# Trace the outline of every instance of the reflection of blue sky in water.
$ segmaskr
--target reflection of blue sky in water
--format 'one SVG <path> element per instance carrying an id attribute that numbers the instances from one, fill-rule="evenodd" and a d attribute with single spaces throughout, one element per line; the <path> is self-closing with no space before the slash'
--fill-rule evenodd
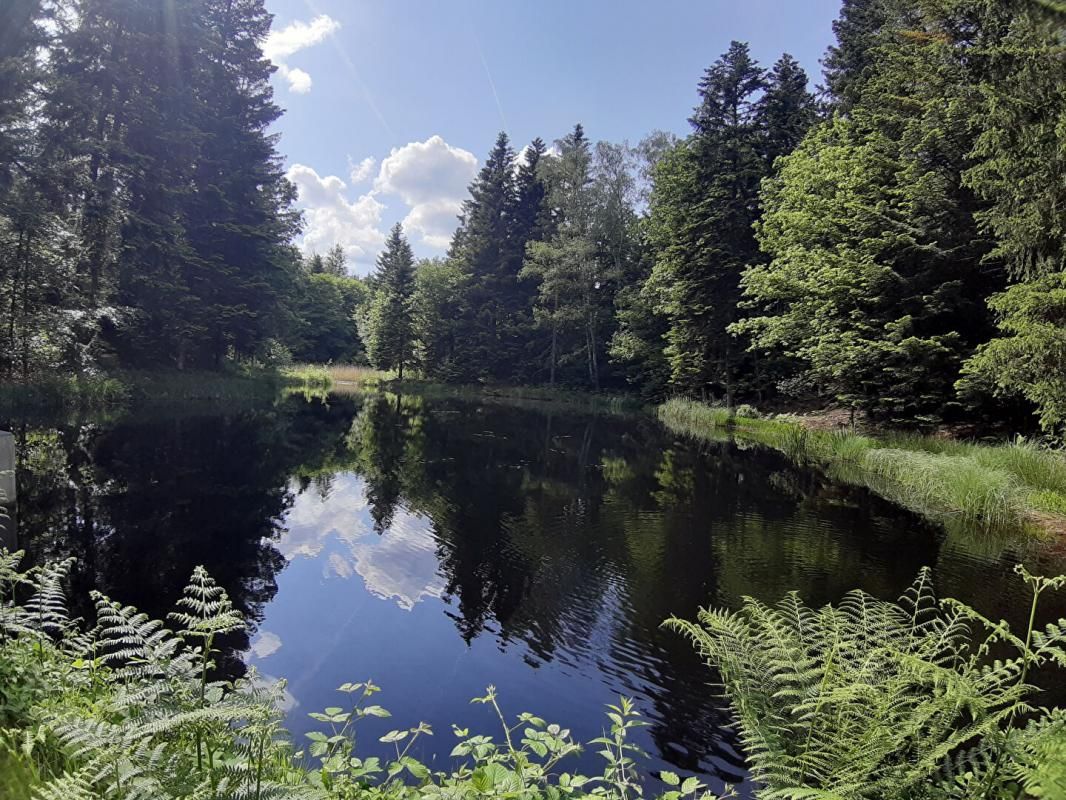
<path id="1" fill-rule="evenodd" d="M 431 760 L 438 745 L 445 755 L 451 748 L 449 726 L 453 722 L 484 733 L 494 733 L 495 719 L 470 701 L 490 684 L 498 685 L 512 712 L 535 710 L 552 721 L 569 724 L 585 740 L 601 733 L 603 704 L 618 699 L 595 667 L 537 660 L 522 641 L 502 642 L 493 634 L 465 642 L 452 619 L 459 612 L 454 600 L 446 597 L 431 520 L 398 505 L 391 527 L 380 535 L 374 532 L 363 479 L 351 473 L 336 474 L 325 497 L 312 485 L 294 499 L 275 545 L 289 563 L 277 577 L 278 593 L 265 608 L 259 630 L 246 655 L 247 662 L 267 676 L 285 675 L 287 723 L 301 744 L 304 732 L 316 727 L 306 713 L 347 701 L 334 690 L 343 682 L 371 679 L 384 689 L 378 701 L 393 713 L 393 719 L 368 721 L 361 733 L 360 751 L 362 756 L 387 754 L 376 738 L 392 728 L 406 727 L 424 719 L 432 723 L 436 735 L 427 740 L 425 756 Z"/>
<path id="2" fill-rule="evenodd" d="M 325 550 L 329 550 L 322 564 L 324 577 L 361 578 L 369 592 L 379 598 L 394 600 L 399 607 L 408 610 L 425 597 L 440 597 L 444 588 L 429 519 L 398 507 L 389 530 L 380 536 L 374 532 L 363 479 L 351 473 L 340 473 L 334 477 L 331 489 L 324 498 L 312 488 L 296 496 L 293 506 L 284 520 L 284 529 L 277 547 L 289 562 L 301 558 L 321 559 Z M 342 547 L 327 547 L 331 540 Z"/>

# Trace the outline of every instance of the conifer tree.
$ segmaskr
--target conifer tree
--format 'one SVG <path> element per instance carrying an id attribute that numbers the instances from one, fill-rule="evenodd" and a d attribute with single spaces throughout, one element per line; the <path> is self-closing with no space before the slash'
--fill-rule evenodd
<path id="1" fill-rule="evenodd" d="M 1000 34 L 998 40 L 983 39 L 986 54 L 976 107 L 982 128 L 971 155 L 972 165 L 965 175 L 966 184 L 989 203 L 977 216 L 982 229 L 996 238 L 994 256 L 1004 259 L 1014 285 L 989 300 L 1001 334 L 981 348 L 967 365 L 960 387 L 968 396 L 986 392 L 1006 398 L 1022 396 L 1036 408 L 1043 428 L 1061 435 L 1066 428 L 1066 263 L 1066 186 L 1061 178 L 1066 172 L 1066 63 L 1063 58 L 1063 34 L 1066 29 L 1066 12 L 1024 0 L 1013 0 L 985 10 L 984 28 Z"/>
<path id="2" fill-rule="evenodd" d="M 389 370 L 395 369 L 402 381 L 405 365 L 412 363 L 414 340 L 412 330 L 411 304 L 415 286 L 415 269 L 413 252 L 403 232 L 401 224 L 397 223 L 392 229 L 378 260 L 374 281 L 374 291 L 366 340 L 368 355 L 373 365 L 378 369 Z"/>
<path id="3" fill-rule="evenodd" d="M 323 271 L 327 274 L 339 277 L 343 277 L 347 275 L 347 257 L 341 244 L 335 244 L 330 249 L 324 259 L 323 264 Z"/>
<path id="4" fill-rule="evenodd" d="M 594 230 L 595 199 L 592 189 L 592 152 L 582 126 L 578 123 L 572 132 L 556 143 L 560 154 L 545 165 L 545 179 L 548 186 L 547 200 L 554 232 L 550 239 L 529 243 L 523 274 L 538 281 L 538 298 L 534 313 L 539 324 L 548 335 L 547 366 L 549 384 L 555 385 L 560 365 L 583 364 L 588 386 L 599 388 L 602 353 L 606 340 L 602 330 L 600 291 L 604 286 L 605 278 Z"/>
<path id="5" fill-rule="evenodd" d="M 930 12 L 897 18 L 893 25 L 911 35 L 886 35 L 864 77 L 850 112 L 816 127 L 764 188 L 759 240 L 771 262 L 751 266 L 744 279 L 746 293 L 761 309 L 736 328 L 753 335 L 755 349 L 794 357 L 808 369 L 803 375 L 807 389 L 892 420 L 936 420 L 954 409 L 952 385 L 965 358 L 991 331 L 982 300 L 1004 280 L 1001 267 L 988 259 L 990 242 L 975 227 L 974 214 L 980 208 L 961 182 L 977 122 L 964 98 L 973 93 L 965 62 L 941 32 L 960 21 Z"/>
<path id="6" fill-rule="evenodd" d="M 790 153 L 797 147 L 816 120 L 817 112 L 814 96 L 808 91 L 808 78 L 806 73 L 794 58 L 786 53 L 781 56 L 766 77 L 766 89 L 757 104 L 758 127 L 762 130 L 761 154 L 771 168 L 778 157 Z"/>
<path id="7" fill-rule="evenodd" d="M 862 92 L 864 82 L 875 65 L 877 47 L 890 18 L 888 4 L 892 0 L 843 0 L 840 14 L 833 24 L 836 43 L 830 46 L 823 61 L 825 81 L 830 100 L 837 109 L 847 112 L 857 103 Z"/>
<path id="8" fill-rule="evenodd" d="M 741 271 L 756 259 L 758 250 L 751 227 L 756 217 L 759 182 L 767 169 L 759 151 L 760 140 L 758 94 L 764 87 L 763 70 L 754 62 L 745 43 L 733 42 L 727 52 L 706 72 L 699 85 L 700 102 L 691 120 L 695 132 L 687 142 L 673 149 L 660 166 L 651 202 L 651 239 L 658 253 L 651 280 L 658 289 L 660 308 L 669 320 L 667 355 L 674 388 L 694 393 L 720 392 L 732 404 L 745 347 L 727 329 L 737 319 Z"/>
<path id="9" fill-rule="evenodd" d="M 457 365 L 467 378 L 491 378 L 514 366 L 516 347 L 508 329 L 508 308 L 504 298 L 518 281 L 510 236 L 515 193 L 514 154 L 506 134 L 501 131 L 485 163 L 470 188 L 470 197 L 464 202 L 459 227 L 453 239 L 449 254 L 467 275 L 467 295 L 463 306 L 465 333 L 457 359 Z"/>

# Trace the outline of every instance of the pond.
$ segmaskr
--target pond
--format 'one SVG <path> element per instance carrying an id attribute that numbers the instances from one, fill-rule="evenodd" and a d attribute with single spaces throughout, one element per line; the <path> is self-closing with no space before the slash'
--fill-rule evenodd
<path id="1" fill-rule="evenodd" d="M 602 732 L 604 704 L 627 694 L 650 723 L 639 735 L 650 774 L 663 767 L 709 777 L 712 787 L 744 781 L 745 773 L 713 675 L 679 637 L 659 627 L 669 614 L 692 617 L 702 605 L 736 606 L 745 594 L 772 602 L 793 588 L 812 604 L 833 601 L 855 586 L 887 599 L 897 597 L 924 564 L 934 568 L 938 589 L 1019 626 L 1026 611 L 1012 567 L 1019 559 L 1044 574 L 1066 572 L 1066 555 L 1048 546 L 1005 542 L 955 528 L 948 532 L 861 490 L 841 486 L 770 451 L 734 441 L 701 445 L 677 439 L 646 414 L 594 414 L 566 407 L 380 394 L 332 397 L 327 401 L 291 397 L 261 408 L 142 411 L 110 419 L 2 419 L 16 457 L 16 509 L 3 534 L 36 561 L 75 555 L 74 595 L 95 588 L 159 617 L 169 611 L 195 564 L 204 564 L 250 620 L 248 633 L 229 641 L 225 668 L 234 676 L 250 665 L 266 676 L 287 678 L 287 722 L 298 737 L 315 726 L 306 715 L 337 702 L 337 685 L 373 678 L 393 719 L 368 721 L 359 745 L 365 755 L 386 753 L 376 739 L 388 730 L 427 721 L 434 730 L 420 754 L 439 768 L 450 763 L 454 724 L 498 736 L 490 708 L 468 702 L 494 684 L 507 714 L 530 710 L 588 740 Z M 573 766 L 600 771 L 592 752 Z"/>

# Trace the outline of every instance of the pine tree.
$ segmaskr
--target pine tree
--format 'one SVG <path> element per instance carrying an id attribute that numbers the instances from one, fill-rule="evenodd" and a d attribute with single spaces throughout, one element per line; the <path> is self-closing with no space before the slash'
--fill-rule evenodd
<path id="1" fill-rule="evenodd" d="M 449 255 L 467 275 L 468 294 L 463 305 L 465 331 L 461 348 L 457 353 L 457 365 L 468 379 L 481 379 L 505 376 L 514 366 L 521 343 L 512 338 L 509 322 L 508 295 L 514 292 L 518 278 L 516 260 L 510 235 L 512 226 L 511 214 L 515 204 L 514 154 L 506 134 L 501 131 L 484 165 L 470 188 L 470 197 L 464 202 L 458 230 L 453 239 Z"/>
<path id="2" fill-rule="evenodd" d="M 771 168 L 778 157 L 790 153 L 797 147 L 818 117 L 814 96 L 808 91 L 808 77 L 797 61 L 790 54 L 783 54 L 767 76 L 764 94 L 757 103 L 757 123 L 762 132 L 760 152 Z"/>
<path id="3" fill-rule="evenodd" d="M 369 357 L 375 368 L 387 370 L 396 369 L 399 379 L 403 379 L 404 367 L 412 362 L 414 339 L 412 331 L 411 303 L 415 287 L 415 272 L 413 251 L 403 233 L 402 225 L 398 222 L 392 229 L 378 260 L 374 281 L 374 296 L 371 307 L 366 342 Z"/>
<path id="4" fill-rule="evenodd" d="M 700 102 L 691 120 L 695 132 L 688 141 L 672 150 L 660 166 L 651 202 L 651 237 L 658 254 L 650 281 L 658 288 L 660 308 L 669 320 L 667 352 L 674 388 L 698 394 L 721 390 L 728 404 L 733 402 L 745 346 L 727 331 L 738 315 L 740 275 L 746 266 L 756 260 L 758 250 L 751 227 L 756 217 L 759 183 L 767 168 L 759 153 L 760 135 L 757 96 L 764 87 L 763 72 L 750 56 L 747 44 L 733 42 L 727 52 L 706 72 L 699 85 Z"/>
<path id="5" fill-rule="evenodd" d="M 339 277 L 343 277 L 347 275 L 347 257 L 342 246 L 336 243 L 328 252 L 324 260 L 323 267 L 324 273 Z"/>
<path id="6" fill-rule="evenodd" d="M 979 350 L 967 366 L 960 388 L 969 395 L 985 392 L 1008 398 L 1021 396 L 1035 406 L 1043 428 L 1061 435 L 1066 426 L 1066 383 L 1062 367 L 1066 358 L 1066 191 L 1062 178 L 1066 170 L 1066 69 L 1063 57 L 1063 33 L 1066 28 L 1066 11 L 1050 9 L 1025 0 L 1013 0 L 985 10 L 982 43 L 986 54 L 976 107 L 982 128 L 974 147 L 971 166 L 965 175 L 966 183 L 989 204 L 977 215 L 983 229 L 996 237 L 994 255 L 1004 260 L 1015 285 L 990 300 L 1001 334 Z"/>
<path id="7" fill-rule="evenodd" d="M 823 63 L 827 91 L 835 107 L 846 112 L 856 104 L 862 92 L 864 82 L 875 65 L 875 51 L 890 17 L 887 5 L 890 0 L 843 0 L 839 18 L 832 24 L 837 43 L 830 46 Z"/>
<path id="8" fill-rule="evenodd" d="M 529 243 L 522 274 L 537 281 L 538 298 L 534 313 L 538 323 L 548 334 L 547 364 L 549 384 L 554 385 L 560 365 L 583 364 L 588 385 L 599 389 L 601 356 L 606 340 L 602 330 L 600 294 L 605 278 L 594 230 L 595 198 L 592 189 L 592 152 L 582 126 L 578 124 L 571 133 L 557 142 L 559 156 L 546 164 L 544 174 L 548 189 L 547 201 L 554 233 L 550 239 Z"/>
<path id="9" fill-rule="evenodd" d="M 808 367 L 801 379 L 805 388 L 892 420 L 937 419 L 953 411 L 952 385 L 966 356 L 989 334 L 989 318 L 982 299 L 1003 281 L 1002 268 L 988 259 L 989 241 L 974 226 L 979 205 L 961 183 L 975 131 L 968 63 L 941 32 L 959 25 L 959 17 L 944 18 L 931 11 L 899 18 L 892 24 L 909 35 L 886 36 L 863 80 L 858 98 L 848 113 L 816 127 L 793 154 L 780 160 L 780 173 L 765 184 L 759 240 L 771 262 L 754 264 L 743 278 L 747 295 L 761 309 L 737 328 L 753 336 L 756 350 L 792 356 Z"/>

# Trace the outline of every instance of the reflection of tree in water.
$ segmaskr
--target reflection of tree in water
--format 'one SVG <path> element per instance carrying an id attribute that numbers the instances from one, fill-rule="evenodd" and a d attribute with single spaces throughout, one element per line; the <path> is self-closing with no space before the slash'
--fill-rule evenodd
<path id="1" fill-rule="evenodd" d="M 418 454 L 412 450 L 417 447 L 418 423 L 422 402 L 418 397 L 394 395 L 376 395 L 366 399 L 361 410 L 355 418 L 347 435 L 347 443 L 354 460 L 354 466 L 366 482 L 367 499 L 376 532 L 381 533 L 390 528 L 401 499 L 405 473 L 418 467 Z"/>
<path id="2" fill-rule="evenodd" d="M 842 490 L 771 452 L 740 449 L 728 442 L 700 448 L 671 442 L 651 420 L 562 414 L 540 415 L 503 406 L 435 402 L 426 406 L 406 405 L 391 397 L 367 405 L 349 440 L 370 490 L 375 520 L 388 520 L 398 501 L 431 519 L 457 628 L 468 641 L 488 631 L 502 643 L 522 641 L 533 664 L 556 659 L 609 674 L 613 685 L 644 699 L 656 745 L 673 762 L 687 769 L 713 771 L 732 781 L 743 775 L 724 704 L 707 685 L 713 679 L 686 642 L 658 627 L 670 613 L 690 617 L 709 603 L 735 604 L 743 593 L 775 598 L 795 587 L 816 603 L 834 599 L 857 584 L 888 597 L 909 583 L 917 566 L 936 557 L 936 542 L 927 529 L 905 532 L 914 519 L 853 490 Z"/>
<path id="3" fill-rule="evenodd" d="M 744 593 L 771 600 L 796 587 L 813 604 L 825 603 L 857 585 L 889 597 L 908 584 L 920 565 L 937 563 L 938 540 L 929 529 L 858 490 L 843 489 L 769 451 L 740 449 L 727 442 L 701 447 L 675 443 L 649 418 L 594 417 L 567 413 L 541 414 L 509 407 L 385 395 L 308 404 L 297 401 L 263 411 L 19 429 L 20 526 L 36 559 L 71 553 L 81 558 L 80 589 L 96 586 L 153 614 L 165 613 L 196 563 L 207 565 L 253 621 L 275 590 L 274 576 L 284 563 L 271 542 L 296 490 L 329 495 L 335 473 L 351 469 L 361 474 L 375 528 L 386 535 L 401 507 L 429 519 L 455 625 L 468 642 L 488 631 L 504 649 L 517 642 L 533 667 L 552 660 L 608 677 L 611 686 L 637 698 L 652 723 L 649 733 L 660 752 L 685 770 L 715 772 L 727 781 L 742 776 L 723 702 L 707 684 L 713 679 L 686 642 L 658 627 L 669 614 L 692 617 L 702 604 L 736 604 Z"/>
<path id="4" fill-rule="evenodd" d="M 73 422 L 50 428 L 15 424 L 20 462 L 18 466 L 20 543 L 34 563 L 73 554 L 79 560 L 73 575 L 72 598 L 84 599 L 92 587 L 158 617 L 167 614 L 197 564 L 203 564 L 226 590 L 252 625 L 250 630 L 230 640 L 231 652 L 245 649 L 264 605 L 276 592 L 275 576 L 285 562 L 271 542 L 290 503 L 289 477 L 304 462 L 322 458 L 326 443 L 335 448 L 351 416 L 306 405 L 296 414 L 291 407 L 233 414 L 169 415 L 100 424 Z M 238 671 L 240 663 L 232 659 L 227 666 Z"/>

